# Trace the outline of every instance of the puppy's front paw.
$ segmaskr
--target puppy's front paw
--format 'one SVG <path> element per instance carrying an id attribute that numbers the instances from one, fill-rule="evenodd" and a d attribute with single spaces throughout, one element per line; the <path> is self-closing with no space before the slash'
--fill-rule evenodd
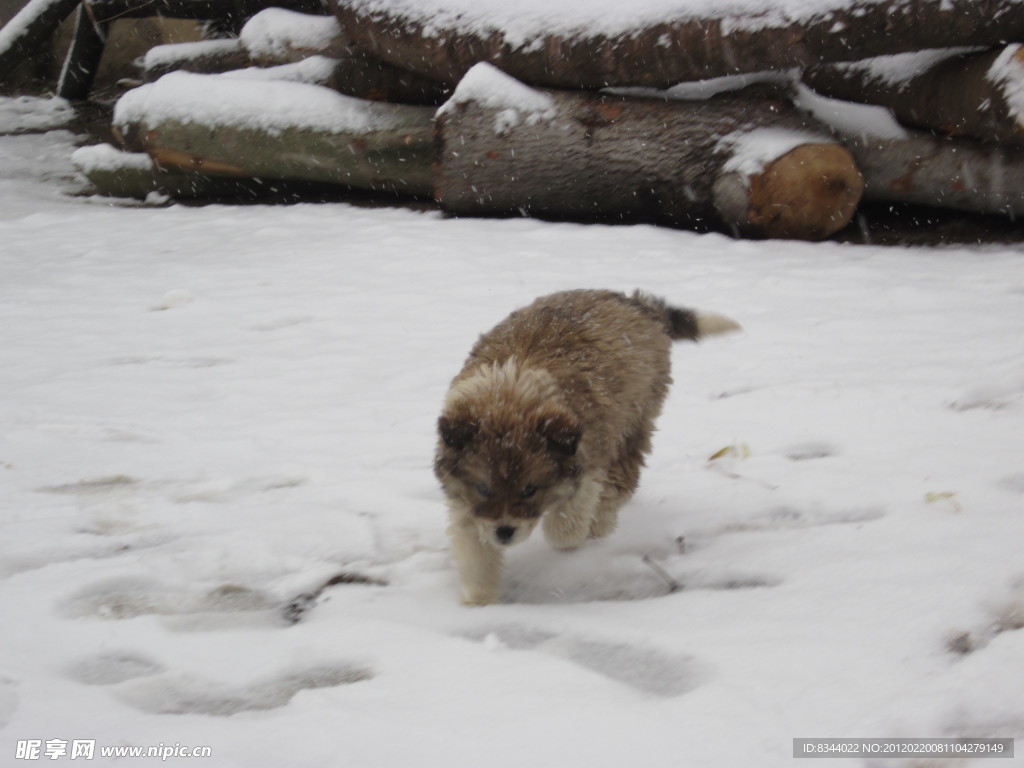
<path id="1" fill-rule="evenodd" d="M 500 594 L 488 591 L 475 591 L 463 593 L 461 601 L 463 605 L 473 607 L 483 606 L 500 603 Z"/>
<path id="2" fill-rule="evenodd" d="M 562 551 L 570 551 L 576 549 L 585 544 L 589 536 L 592 521 L 577 515 L 556 511 L 547 515 L 543 521 L 543 528 L 546 540 L 556 549 Z"/>

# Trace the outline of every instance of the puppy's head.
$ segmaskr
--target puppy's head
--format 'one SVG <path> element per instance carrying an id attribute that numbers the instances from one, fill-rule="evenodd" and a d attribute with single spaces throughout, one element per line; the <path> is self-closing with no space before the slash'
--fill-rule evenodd
<path id="1" fill-rule="evenodd" d="M 471 516 L 483 541 L 495 546 L 508 546 L 526 540 L 546 510 L 571 496 L 576 490 L 580 468 L 577 452 L 583 429 L 569 411 L 549 399 L 515 397 L 490 388 L 483 391 L 462 392 L 450 398 L 438 423 L 439 438 L 435 471 L 447 495 Z"/>

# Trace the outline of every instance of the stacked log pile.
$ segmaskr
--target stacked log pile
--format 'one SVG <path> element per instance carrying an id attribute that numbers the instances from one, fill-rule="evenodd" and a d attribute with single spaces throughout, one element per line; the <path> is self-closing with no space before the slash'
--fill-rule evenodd
<path id="1" fill-rule="evenodd" d="M 75 160 L 104 194 L 143 196 L 154 191 L 178 197 L 209 195 L 225 179 L 305 181 L 435 200 L 442 209 L 456 215 L 523 215 L 590 220 L 654 221 L 674 226 L 725 230 L 740 236 L 824 239 L 848 226 L 862 199 L 905 202 L 1014 217 L 1024 212 L 1024 46 L 1024 0 L 822 0 L 818 13 L 800 19 L 767 12 L 752 18 L 678 14 L 643 22 L 623 35 L 583 18 L 527 35 L 499 16 L 484 23 L 467 23 L 459 0 L 329 0 L 236 0 L 227 13 L 213 0 L 159 0 L 145 7 L 122 0 L 33 0 L 0 34 L 0 70 L 72 10 L 79 14 L 79 31 L 57 88 L 67 97 L 82 98 L 102 43 L 103 20 L 144 7 L 174 16 L 215 19 L 238 31 L 232 38 L 153 48 L 141 63 L 140 86 L 122 96 L 112 118 L 123 147 L 80 150 Z"/>

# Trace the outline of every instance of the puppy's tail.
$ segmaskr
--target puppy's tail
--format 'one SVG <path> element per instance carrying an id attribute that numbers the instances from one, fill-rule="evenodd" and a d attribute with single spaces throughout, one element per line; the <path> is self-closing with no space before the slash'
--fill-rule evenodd
<path id="1" fill-rule="evenodd" d="M 708 336 L 741 330 L 739 323 L 723 315 L 711 313 L 701 313 L 687 309 L 672 307 L 662 299 L 638 290 L 630 298 L 631 302 L 657 321 L 664 324 L 666 332 L 671 339 L 696 341 Z"/>

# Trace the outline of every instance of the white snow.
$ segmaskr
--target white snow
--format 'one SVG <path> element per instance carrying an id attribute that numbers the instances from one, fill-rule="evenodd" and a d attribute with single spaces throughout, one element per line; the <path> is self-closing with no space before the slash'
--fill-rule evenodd
<path id="1" fill-rule="evenodd" d="M 241 50 L 242 46 L 240 41 L 234 37 L 227 39 L 215 39 L 160 45 L 150 48 L 143 57 L 143 70 L 150 70 L 161 66 L 168 66 L 179 62 L 200 59 L 207 57 L 227 55 Z"/>
<path id="2" fill-rule="evenodd" d="M 95 170 L 105 170 L 112 171 L 121 169 L 152 170 L 153 162 L 148 154 L 125 152 L 109 144 L 96 144 L 82 147 L 74 151 L 71 156 L 72 164 L 83 173 L 87 174 Z"/>
<path id="3" fill-rule="evenodd" d="M 5 52 L 13 47 L 25 33 L 33 20 L 58 4 L 61 0 L 28 0 L 6 23 L 0 26 L 0 52 Z M 12 10 L 17 6 L 13 4 L 5 7 Z"/>
<path id="4" fill-rule="evenodd" d="M 948 762 L 951 767 L 1019 765 L 1024 728 L 1024 353 L 1024 249 L 1021 245 L 919 249 L 735 240 L 647 226 L 591 226 L 523 220 L 449 219 L 438 214 L 345 205 L 134 208 L 63 194 L 78 188 L 68 164 L 72 135 L 0 136 L 0 617 L 0 755 L 5 765 L 36 765 L 16 758 L 19 741 L 39 740 L 42 751 L 94 739 L 96 767 L 158 763 L 100 756 L 105 746 L 209 746 L 212 757 L 159 762 L 225 768 L 621 766 L 789 768 L 795 737 L 1015 736 L 1016 760 Z M 478 334 L 537 295 L 572 287 L 644 288 L 683 305 L 730 314 L 746 331 L 674 349 L 674 383 L 640 487 L 612 538 L 560 554 L 536 539 L 511 552 L 506 604 L 463 609 L 447 549 L 442 499 L 431 472 L 435 421 L 445 390 Z M 343 583 L 315 592 L 340 572 L 383 583 Z M 895 768 L 898 762 L 850 760 L 844 766 Z M 809 759 L 799 766 L 830 768 L 836 761 Z"/>
<path id="5" fill-rule="evenodd" d="M 798 146 L 811 143 L 832 143 L 831 137 L 806 131 L 798 131 L 780 128 L 758 128 L 753 130 L 741 131 L 725 135 L 719 141 L 716 150 L 728 152 L 729 158 L 723 166 L 723 171 L 740 173 L 745 176 L 760 173 L 766 165 L 780 158 Z"/>
<path id="6" fill-rule="evenodd" d="M 954 48 L 930 49 L 899 54 L 879 56 L 849 63 L 840 63 L 832 65 L 839 71 L 861 72 L 868 82 L 875 82 L 887 87 L 904 88 L 914 79 L 943 61 L 958 56 L 979 51 L 985 49 L 976 47 L 956 47 Z"/>
<path id="7" fill-rule="evenodd" d="M 694 101 L 705 100 L 721 93 L 735 91 L 752 85 L 765 83 L 785 86 L 794 80 L 795 73 L 784 71 L 765 71 L 765 72 L 731 75 L 681 83 L 666 89 L 656 89 L 644 87 L 618 87 L 603 89 L 608 93 L 619 95 L 686 101 Z"/>
<path id="8" fill-rule="evenodd" d="M 907 137 L 907 131 L 897 121 L 890 110 L 884 107 L 847 102 L 822 96 L 799 81 L 796 72 L 768 71 L 743 75 L 727 76 L 679 84 L 667 89 L 633 88 L 608 88 L 605 92 L 620 95 L 686 101 L 707 99 L 719 94 L 739 90 L 754 84 L 765 83 L 793 89 L 795 105 L 840 134 L 894 140 Z M 757 153 L 762 155 L 762 160 L 775 158 L 764 154 L 765 149 Z M 733 142 L 735 137 L 726 136 L 723 141 Z M 753 149 L 758 149 L 755 141 Z"/>
<path id="9" fill-rule="evenodd" d="M 345 96 L 330 89 L 307 83 L 269 79 L 266 72 L 251 76 L 235 73 L 205 75 L 173 71 L 156 81 L 128 91 L 116 104 L 114 118 L 115 125 L 146 121 L 154 123 L 165 121 L 196 122 L 211 126 L 242 126 L 258 128 L 273 133 L 296 127 L 339 132 L 370 132 L 396 125 L 404 116 L 426 108 L 420 108 L 369 102 Z M 304 72 L 311 67 L 319 72 L 325 59 L 318 58 L 306 63 L 286 65 L 289 73 Z"/>
<path id="10" fill-rule="evenodd" d="M 1019 125 L 1024 126 L 1024 46 L 1017 44 L 1007 46 L 993 63 L 987 74 L 988 80 L 1001 89 L 1004 98 L 1011 115 Z"/>
<path id="11" fill-rule="evenodd" d="M 219 73 L 218 77 L 231 78 L 241 77 L 245 78 L 302 82 L 313 84 L 320 84 L 330 79 L 337 64 L 338 60 L 318 55 L 312 55 L 295 62 L 267 67 L 254 66 Z M 214 40 L 157 46 L 151 49 L 146 55 L 144 61 L 144 69 L 153 69 L 159 66 L 168 66 L 174 62 L 193 60 L 207 56 L 228 53 L 240 48 L 240 42 L 234 40 Z"/>
<path id="12" fill-rule="evenodd" d="M 497 32 L 510 46 L 534 49 L 543 44 L 543 38 L 548 35 L 597 37 L 602 35 L 619 36 L 670 20 L 684 21 L 697 18 L 722 20 L 723 33 L 738 28 L 761 28 L 811 20 L 855 5 L 849 0 L 635 0 L 629 3 L 618 0 L 517 0 L 513 2 L 506 0 L 347 0 L 345 5 L 365 15 L 381 15 L 405 19 L 422 27 L 424 37 L 435 37 L 447 31 L 480 35 L 486 38 Z M 868 0 L 857 5 L 873 5 L 883 0 Z"/>
<path id="13" fill-rule="evenodd" d="M 251 17 L 242 28 L 239 37 L 243 45 L 252 56 L 282 57 L 296 50 L 312 52 L 322 52 L 329 49 L 341 34 L 340 25 L 333 16 L 304 14 L 279 8 L 267 8 Z"/>
<path id="14" fill-rule="evenodd" d="M 37 98 L 21 96 L 0 96 L 0 135 L 37 132 L 66 126 L 74 120 L 75 114 L 71 104 L 62 98 L 42 100 Z"/>
<path id="15" fill-rule="evenodd" d="M 803 84 L 797 84 L 794 102 L 797 107 L 811 114 L 819 120 L 841 134 L 854 137 L 860 137 L 865 141 L 870 138 L 886 140 L 899 140 L 908 137 L 908 132 L 895 118 L 890 110 L 885 107 L 852 103 L 821 96 Z"/>
<path id="16" fill-rule="evenodd" d="M 338 63 L 336 59 L 315 55 L 292 63 L 269 67 L 249 67 L 222 73 L 220 77 L 266 80 L 275 80 L 305 83 L 315 85 L 322 84 L 330 80 Z"/>
<path id="17" fill-rule="evenodd" d="M 495 117 L 495 133 L 501 135 L 523 122 L 530 125 L 555 118 L 558 109 L 550 95 L 530 87 L 486 62 L 480 62 L 469 69 L 456 87 L 448 101 L 438 109 L 437 116 L 443 115 L 458 105 L 474 102 L 491 109 L 500 110 Z"/>

